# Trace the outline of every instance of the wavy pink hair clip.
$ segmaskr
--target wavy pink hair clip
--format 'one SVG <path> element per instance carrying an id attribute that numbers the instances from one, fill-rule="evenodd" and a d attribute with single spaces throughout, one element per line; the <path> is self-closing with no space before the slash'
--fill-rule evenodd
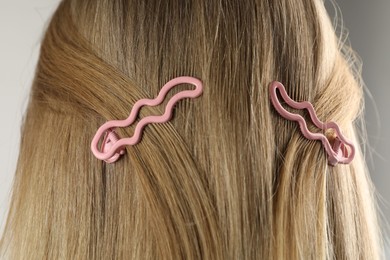
<path id="1" fill-rule="evenodd" d="M 352 142 L 344 137 L 338 125 L 334 122 L 323 123 L 319 120 L 311 103 L 307 101 L 297 102 L 291 99 L 288 95 L 282 83 L 275 81 L 269 85 L 270 96 L 272 103 L 278 113 L 283 117 L 289 120 L 297 121 L 304 136 L 310 140 L 320 140 L 322 143 L 328 155 L 328 159 L 329 165 L 334 166 L 338 163 L 347 164 L 353 160 L 355 153 L 355 148 Z M 315 126 L 324 131 L 328 129 L 334 129 L 337 134 L 332 147 L 327 137 L 323 134 L 310 132 L 304 119 L 301 115 L 292 113 L 283 108 L 277 96 L 277 89 L 278 89 L 283 100 L 291 107 L 295 109 L 307 109 L 311 119 Z M 347 148 L 348 145 L 349 151 Z"/>
<path id="2" fill-rule="evenodd" d="M 146 125 L 152 123 L 164 123 L 171 119 L 174 105 L 180 100 L 186 98 L 195 98 L 201 95 L 203 91 L 203 86 L 201 81 L 197 78 L 186 76 L 180 76 L 169 81 L 164 85 L 155 99 L 139 99 L 134 105 L 128 118 L 124 120 L 114 120 L 104 123 L 97 131 L 91 143 L 91 149 L 96 158 L 112 163 L 118 160 L 121 155 L 125 152 L 124 147 L 127 145 L 136 145 L 141 139 L 143 130 Z M 145 105 L 154 106 L 161 104 L 169 90 L 170 90 L 177 85 L 185 83 L 195 85 L 195 89 L 181 91 L 173 96 L 167 103 L 164 114 L 155 116 L 149 116 L 142 118 L 136 126 L 133 136 L 129 138 L 124 138 L 120 139 L 114 130 L 119 127 L 126 127 L 133 124 L 141 107 Z M 98 142 L 104 134 L 104 138 L 100 150 L 98 147 Z"/>

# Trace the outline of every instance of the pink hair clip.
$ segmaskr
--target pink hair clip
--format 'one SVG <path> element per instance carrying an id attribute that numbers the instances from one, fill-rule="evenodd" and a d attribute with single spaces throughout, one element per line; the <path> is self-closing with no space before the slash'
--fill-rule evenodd
<path id="1" fill-rule="evenodd" d="M 347 164 L 353 160 L 355 153 L 355 148 L 352 142 L 351 142 L 344 137 L 338 125 L 334 122 L 323 123 L 319 120 L 311 103 L 307 101 L 297 102 L 291 99 L 288 95 L 282 83 L 275 81 L 270 84 L 269 88 L 272 104 L 280 115 L 288 120 L 297 121 L 304 136 L 310 140 L 320 140 L 322 143 L 328 155 L 328 161 L 329 165 L 334 166 L 338 163 Z M 277 96 L 276 90 L 278 89 L 284 101 L 291 107 L 295 109 L 307 109 L 310 115 L 310 117 L 315 126 L 324 131 L 328 129 L 334 129 L 337 134 L 332 147 L 327 137 L 321 133 L 314 133 L 310 132 L 304 119 L 301 115 L 292 113 L 283 108 Z M 348 145 L 349 149 L 346 149 Z"/>
<path id="2" fill-rule="evenodd" d="M 118 160 L 121 155 L 125 152 L 124 147 L 127 145 L 136 145 L 141 139 L 142 131 L 147 124 L 154 123 L 164 123 L 171 119 L 174 105 L 180 100 L 186 98 L 195 98 L 201 95 L 203 91 L 203 86 L 200 80 L 192 77 L 182 76 L 183 77 L 178 77 L 171 80 L 164 85 L 155 99 L 139 99 L 134 105 L 128 118 L 124 120 L 114 120 L 104 123 L 97 131 L 91 143 L 91 149 L 96 158 L 103 160 L 109 163 L 112 163 Z M 126 127 L 133 124 L 141 107 L 145 105 L 154 106 L 161 104 L 169 90 L 175 86 L 184 83 L 188 83 L 195 86 L 195 90 L 187 90 L 181 91 L 173 96 L 167 103 L 164 114 L 155 116 L 149 116 L 142 118 L 136 126 L 132 137 L 119 139 L 118 135 L 115 133 L 114 129 L 118 127 Z M 98 148 L 98 143 L 104 133 L 105 134 L 100 151 Z"/>

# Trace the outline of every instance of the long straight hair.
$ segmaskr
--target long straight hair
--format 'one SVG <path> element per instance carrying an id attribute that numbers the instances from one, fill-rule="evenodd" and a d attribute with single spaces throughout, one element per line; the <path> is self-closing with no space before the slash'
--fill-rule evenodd
<path id="1" fill-rule="evenodd" d="M 321 0 L 231 0 L 227 1 L 205 0 L 119 0 L 115 1 L 63 0 L 53 16 L 43 39 L 28 106 L 23 123 L 20 149 L 10 208 L 0 247 L 2 256 L 11 259 L 378 259 L 381 247 L 373 188 L 362 156 L 356 124 L 362 112 L 362 87 L 335 33 Z M 95 158 L 90 150 L 91 140 L 98 127 L 107 120 L 127 118 L 133 104 L 140 98 L 154 98 L 165 83 L 175 77 L 184 75 L 198 78 L 204 83 L 204 92 L 200 98 L 182 100 L 176 105 L 173 119 L 167 123 L 147 125 L 140 144 L 126 148 L 126 155 L 114 164 L 108 164 Z M 268 85 L 273 79 L 282 82 L 293 100 L 312 102 L 321 121 L 337 121 L 345 135 L 357 145 L 357 153 L 351 165 L 328 166 L 327 156 L 320 142 L 307 140 L 301 133 L 297 124 L 283 119 L 273 110 L 269 100 Z M 140 117 L 162 114 L 164 106 L 141 108 Z M 121 137 L 131 137 L 134 126 L 117 130 Z M 192 86 L 185 84 L 177 87 L 170 95 Z"/>

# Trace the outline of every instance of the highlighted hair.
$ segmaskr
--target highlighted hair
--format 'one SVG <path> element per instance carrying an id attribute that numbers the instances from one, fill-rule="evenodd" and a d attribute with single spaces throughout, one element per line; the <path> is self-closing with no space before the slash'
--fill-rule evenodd
<path id="1" fill-rule="evenodd" d="M 380 240 L 373 189 L 360 149 L 356 147 L 355 159 L 349 164 L 330 167 L 321 142 L 307 140 L 302 135 L 297 124 L 283 119 L 272 110 L 268 89 L 269 83 L 276 79 L 285 84 L 292 100 L 307 100 L 316 108 L 317 116 L 324 122 L 335 121 L 354 144 L 358 144 L 354 123 L 362 110 L 362 89 L 340 46 L 321 0 L 272 0 L 186 1 L 178 0 L 124 1 L 63 0 L 53 16 L 44 37 L 24 123 L 10 209 L 0 247 L 2 254 L 10 259 L 334 259 L 376 259 L 380 257 Z M 166 123 L 146 125 L 141 143 L 126 148 L 126 156 L 112 165 L 96 160 L 90 149 L 91 140 L 98 127 L 108 120 L 127 118 L 131 106 L 140 98 L 156 96 L 162 85 L 172 78 L 187 75 L 201 79 L 204 85 L 202 98 L 194 100 L 185 99 L 177 104 L 172 120 Z M 140 117 L 163 114 L 165 104 L 153 107 L 142 107 Z M 132 136 L 134 127 L 118 129 L 118 136 Z"/>

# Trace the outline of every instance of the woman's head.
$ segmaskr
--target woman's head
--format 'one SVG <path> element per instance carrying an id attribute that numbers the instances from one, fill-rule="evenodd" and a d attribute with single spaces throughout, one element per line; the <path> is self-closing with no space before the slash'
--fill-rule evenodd
<path id="1" fill-rule="evenodd" d="M 64 0 L 55 12 L 44 37 L 24 124 L 10 212 L 1 245 L 14 260 L 33 255 L 38 258 L 139 259 L 169 259 L 316 258 L 361 258 L 378 257 L 378 232 L 371 186 L 360 151 L 350 165 L 328 166 L 326 154 L 320 142 L 307 140 L 302 135 L 297 124 L 283 119 L 273 110 L 269 100 L 268 85 L 273 80 L 282 81 L 293 100 L 310 100 L 322 121 L 336 121 L 351 140 L 358 144 L 354 125 L 362 106 L 362 90 L 342 52 L 322 2 L 318 0 L 238 1 L 86 1 Z M 173 119 L 165 124 L 148 125 L 139 144 L 126 148 L 126 155 L 114 164 L 107 164 L 95 158 L 90 149 L 90 143 L 98 127 L 107 120 L 126 118 L 135 102 L 142 98 L 154 98 L 165 83 L 176 76 L 194 76 L 204 82 L 203 96 L 193 100 L 182 100 L 175 106 Z M 141 108 L 140 117 L 164 113 L 163 106 Z M 119 136 L 132 136 L 134 127 L 118 129 Z M 169 96 L 191 86 L 180 85 Z"/>

